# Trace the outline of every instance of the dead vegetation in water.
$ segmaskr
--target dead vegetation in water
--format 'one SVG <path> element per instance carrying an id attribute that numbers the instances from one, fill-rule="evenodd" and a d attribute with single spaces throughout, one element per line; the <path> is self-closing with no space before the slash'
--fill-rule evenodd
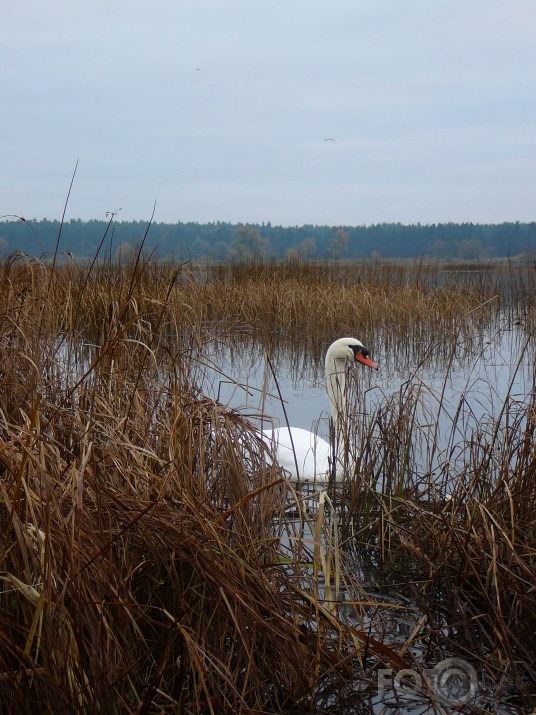
<path id="1" fill-rule="evenodd" d="M 450 354 L 455 338 L 473 339 L 475 331 L 509 311 L 511 319 L 533 327 L 536 315 L 534 270 L 530 267 L 499 264 L 496 270 L 478 271 L 474 265 L 469 272 L 432 261 L 396 264 L 389 263 L 337 264 L 287 261 L 283 263 L 259 262 L 200 267 L 195 265 L 145 261 L 138 257 L 135 280 L 131 280 L 131 267 L 103 262 L 82 269 L 71 261 L 55 267 L 54 281 L 44 280 L 41 289 L 54 291 L 58 308 L 56 319 L 59 328 L 74 329 L 95 343 L 106 340 L 119 324 L 129 332 L 129 320 L 153 332 L 150 342 L 195 333 L 199 345 L 207 336 L 240 331 L 271 347 L 300 339 L 319 356 L 324 344 L 333 336 L 358 334 L 372 341 L 381 335 L 383 353 L 401 352 L 410 343 L 418 362 L 432 341 L 443 354 Z M 35 282 L 37 270 L 35 264 L 30 272 Z"/>
<path id="2" fill-rule="evenodd" d="M 213 336 L 239 328 L 268 347 L 294 338 L 316 359 L 334 335 L 385 335 L 381 351 L 399 346 L 407 355 L 419 345 L 441 344 L 447 363 L 459 337 L 462 317 L 472 316 L 467 336 L 480 320 L 497 318 L 499 306 L 512 298 L 488 272 L 479 285 L 450 283 L 436 266 L 249 265 L 220 267 L 202 274 L 190 268 L 146 262 L 139 256 L 128 265 L 48 265 L 18 257 L 4 264 L 1 275 L 0 520 L 2 538 L 0 574 L 0 694 L 9 708 L 22 712 L 59 708 L 88 712 L 278 712 L 348 707 L 349 712 L 368 712 L 362 690 L 375 679 L 367 670 L 382 663 L 396 670 L 411 663 L 408 647 L 398 652 L 356 628 L 369 600 L 334 548 L 322 554 L 283 518 L 291 490 L 277 467 L 262 459 L 263 446 L 245 418 L 204 397 L 195 383 L 196 357 Z M 455 469 L 447 458 L 433 487 L 415 464 L 418 443 L 434 448 L 434 434 L 421 432 L 415 417 L 420 387 L 416 385 L 358 424 L 360 448 L 353 485 L 344 496 L 346 548 L 363 548 L 386 573 L 399 573 L 427 615 L 415 640 L 447 627 L 459 653 L 477 655 L 492 674 L 534 673 L 534 646 L 523 636 L 528 624 L 534 633 L 535 522 L 534 404 L 517 413 L 512 405 L 505 432 L 498 424 L 451 446 L 464 456 Z M 340 619 L 321 579 L 325 572 L 333 574 L 351 595 L 352 627 Z M 338 540 L 313 519 L 308 532 L 323 529 L 325 545 Z M 383 495 L 370 491 L 381 475 Z M 533 308 L 529 301 L 523 317 L 529 326 Z M 456 489 L 446 500 L 446 486 L 455 479 Z"/>
<path id="3" fill-rule="evenodd" d="M 201 331 L 197 325 L 185 330 L 172 295 L 178 276 L 171 271 L 161 275 L 151 266 L 110 267 L 79 275 L 74 269 L 13 260 L 2 268 L 0 435 L 0 692 L 4 706 L 12 712 L 61 711 L 92 712 L 188 712 L 192 713 L 313 711 L 333 703 L 347 687 L 355 712 L 360 711 L 365 685 L 364 669 L 378 662 L 404 665 L 397 653 L 354 626 L 362 619 L 364 593 L 339 558 L 336 544 L 328 535 L 323 546 L 311 544 L 283 515 L 291 500 L 303 523 L 310 520 L 278 468 L 263 458 L 258 436 L 244 418 L 200 394 L 192 382 L 189 359 Z M 338 619 L 330 575 L 353 595 L 353 627 Z M 328 519 L 316 520 L 307 528 L 308 534 L 324 532 Z"/>
<path id="4" fill-rule="evenodd" d="M 385 351 L 391 350 L 395 344 L 405 344 L 409 335 L 416 344 L 422 344 L 431 332 L 439 332 L 445 339 L 454 333 L 461 317 L 485 300 L 483 292 L 469 285 L 463 290 L 455 290 L 437 280 L 438 274 L 403 267 L 387 266 L 341 266 L 291 263 L 281 267 L 272 265 L 234 266 L 220 267 L 204 285 L 202 305 L 206 315 L 219 322 L 227 320 L 244 321 L 256 335 L 263 334 L 307 341 L 313 345 L 325 342 L 326 336 L 354 335 L 358 326 L 359 336 L 371 341 L 378 333 L 383 336 Z"/>
<path id="5" fill-rule="evenodd" d="M 509 687 L 527 704 L 534 704 L 536 675 L 536 491 L 536 373 L 529 394 L 522 402 L 511 388 L 496 415 L 469 429 L 464 419 L 465 397 L 451 414 L 436 414 L 437 420 L 448 424 L 449 433 L 440 451 L 437 439 L 438 422 L 430 424 L 424 404 L 423 386 L 416 379 L 402 386 L 398 395 L 380 405 L 364 424 L 354 426 L 361 449 L 341 504 L 346 520 L 343 530 L 348 548 L 375 566 L 373 581 L 380 590 L 404 593 L 420 606 L 424 618 L 412 636 L 416 644 L 421 640 L 432 653 L 454 654 L 476 663 L 483 678 L 493 683 L 497 693 Z"/>

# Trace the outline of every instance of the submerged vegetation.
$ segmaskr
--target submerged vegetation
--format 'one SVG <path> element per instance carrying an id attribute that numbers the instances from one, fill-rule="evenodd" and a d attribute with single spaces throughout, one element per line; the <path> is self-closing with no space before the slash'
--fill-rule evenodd
<path id="1" fill-rule="evenodd" d="M 432 362 L 448 373 L 460 341 L 482 350 L 486 325 L 506 320 L 521 332 L 520 360 L 534 355 L 536 277 L 532 266 L 503 264 L 473 269 L 424 261 L 401 265 L 369 261 L 358 266 L 290 260 L 282 264 L 259 262 L 197 267 L 146 260 L 140 252 L 123 265 L 107 261 L 81 266 L 72 261 L 44 263 L 16 254 L 1 265 L 0 361 L 0 693 L 6 708 L 15 711 L 240 713 L 373 712 L 379 668 L 420 670 L 450 655 L 469 659 L 490 684 L 490 703 L 510 695 L 520 709 L 536 706 L 530 684 L 536 680 L 536 396 L 534 374 L 523 399 L 509 391 L 497 414 L 470 432 L 463 421 L 470 406 L 463 400 L 451 416 L 446 449 L 437 440 L 439 425 L 419 418 L 426 395 L 417 377 L 349 425 L 356 464 L 341 493 L 323 495 L 313 508 L 268 458 L 250 419 L 204 395 L 198 376 L 204 355 L 221 339 L 246 348 L 253 340 L 274 356 L 280 348 L 295 347 L 318 363 L 332 338 L 358 332 L 378 356 L 391 355 L 391 364 Z M 422 614 L 403 643 L 385 624 L 410 601 Z M 432 710 L 449 712 L 434 700 Z"/>

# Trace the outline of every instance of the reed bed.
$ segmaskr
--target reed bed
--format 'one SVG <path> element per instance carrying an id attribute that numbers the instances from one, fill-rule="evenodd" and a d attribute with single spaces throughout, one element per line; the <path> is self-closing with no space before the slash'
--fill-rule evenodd
<path id="1" fill-rule="evenodd" d="M 261 712 L 310 711 L 333 702 L 350 682 L 357 709 L 363 699 L 355 685 L 373 662 L 404 663 L 398 654 L 356 627 L 363 615 L 364 594 L 353 575 L 339 563 L 336 542 L 328 534 L 323 544 L 302 538 L 303 525 L 310 519 L 279 468 L 263 457 L 263 445 L 247 420 L 199 393 L 192 381 L 188 360 L 202 330 L 192 325 L 183 337 L 177 316 L 178 302 L 169 300 L 177 277 L 135 264 L 116 272 L 112 266 L 86 273 L 15 258 L 4 265 L 2 275 L 0 435 L 0 521 L 2 538 L 0 576 L 0 691 L 4 707 L 11 712 Z M 344 624 L 337 616 L 336 595 L 326 574 L 334 574 L 352 596 L 353 625 Z M 302 522 L 298 530 L 283 517 L 290 501 Z M 316 516 L 307 533 L 323 534 L 330 520 Z M 106 319 L 96 317 L 107 308 Z"/>
<path id="2" fill-rule="evenodd" d="M 313 341 L 316 336 L 354 334 L 356 325 L 360 326 L 361 335 L 384 334 L 385 350 L 391 350 L 394 344 L 406 341 L 409 334 L 415 342 L 423 342 L 417 330 L 422 319 L 427 330 L 441 330 L 443 334 L 454 333 L 459 319 L 482 301 L 483 292 L 470 288 L 464 291 L 455 291 L 448 287 L 432 287 L 422 280 L 415 280 L 404 271 L 376 271 L 373 278 L 369 270 L 345 269 L 339 277 L 336 270 L 320 266 L 311 266 L 300 275 L 298 271 L 280 277 L 278 271 L 267 269 L 253 280 L 237 281 L 234 272 L 219 274 L 218 279 L 205 282 L 202 304 L 207 316 L 221 322 L 228 318 L 235 321 L 244 321 L 255 329 Z"/>
<path id="3" fill-rule="evenodd" d="M 450 629 L 449 649 L 475 655 L 493 676 L 533 675 L 535 645 L 525 633 L 535 627 L 535 398 L 520 409 L 510 395 L 499 420 L 460 441 L 461 418 L 454 417 L 449 458 L 430 457 L 428 475 L 415 455 L 423 442 L 434 453 L 434 433 L 421 430 L 416 415 L 423 396 L 418 381 L 352 426 L 356 469 L 343 494 L 330 495 L 343 516 L 339 525 L 325 495 L 315 515 L 308 512 L 278 466 L 271 463 L 249 419 L 204 396 L 196 378 L 200 359 L 215 339 L 252 340 L 266 349 L 293 344 L 317 361 L 329 339 L 347 333 L 378 339 L 379 348 L 416 364 L 432 357 L 448 365 L 459 341 L 482 340 L 482 326 L 496 320 L 522 321 L 529 334 L 534 324 L 533 279 L 521 266 L 486 271 L 474 282 L 437 264 L 336 266 L 296 263 L 198 267 L 147 261 L 140 252 L 126 265 L 95 261 L 90 265 L 44 263 L 16 255 L 3 264 L 0 279 L 3 301 L 0 317 L 0 520 L 2 537 L 0 575 L 0 694 L 10 711 L 143 712 L 371 712 L 367 699 L 379 665 L 401 669 L 411 663 L 411 649 L 377 636 L 366 618 L 387 606 L 364 590 L 351 559 L 367 557 L 379 574 L 370 587 L 409 589 L 426 616 L 412 640 L 427 639 L 443 650 L 442 628 Z M 289 503 L 298 515 L 298 526 L 287 518 Z M 520 688 L 529 703 L 530 688 Z"/>
<path id="4" fill-rule="evenodd" d="M 127 324 L 129 315 L 143 319 L 165 337 L 197 328 L 201 343 L 208 332 L 244 331 L 266 343 L 297 339 L 306 340 L 308 345 L 316 346 L 332 334 L 351 334 L 359 326 L 361 335 L 381 335 L 386 353 L 397 351 L 411 340 L 414 346 L 429 344 L 431 335 L 438 337 L 446 353 L 450 353 L 452 337 L 470 339 L 475 329 L 507 313 L 511 318 L 535 326 L 535 273 L 532 266 L 513 266 L 501 263 L 493 270 L 488 266 L 481 271 L 474 265 L 470 270 L 424 261 L 395 265 L 389 263 L 345 265 L 290 262 L 281 264 L 266 262 L 209 267 L 143 261 L 140 257 L 134 281 L 125 280 L 129 267 L 108 263 L 98 264 L 98 270 L 83 270 L 70 263 L 57 269 L 53 287 L 65 318 L 87 336 L 98 336 L 103 329 L 111 329 L 116 318 Z M 162 324 L 158 306 L 166 304 L 166 324 Z M 72 312 L 66 316 L 67 300 Z"/>
<path id="5" fill-rule="evenodd" d="M 445 416 L 446 406 L 439 404 L 435 417 L 449 426 L 442 451 L 438 446 L 438 425 L 428 420 L 423 387 L 416 378 L 403 385 L 398 393 L 349 429 L 354 436 L 350 443 L 359 444 L 359 452 L 354 455 L 355 465 L 340 505 L 345 517 L 343 532 L 349 549 L 361 563 L 373 567 L 372 583 L 381 591 L 404 593 L 419 605 L 424 617 L 414 637 L 416 643 L 421 639 L 436 652 L 453 653 L 472 660 L 500 692 L 500 683 L 514 684 L 517 695 L 525 699 L 525 708 L 533 707 L 536 696 L 536 590 L 536 372 L 523 400 L 510 389 L 496 415 L 480 422 L 477 429 L 468 429 L 465 421 L 466 397 L 462 397 L 455 410 Z M 530 336 L 519 359 L 534 340 L 534 336 Z"/>

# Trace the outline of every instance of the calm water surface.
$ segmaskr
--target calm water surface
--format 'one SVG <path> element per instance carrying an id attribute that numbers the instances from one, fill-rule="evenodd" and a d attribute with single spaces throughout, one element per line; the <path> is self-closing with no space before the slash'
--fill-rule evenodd
<path id="1" fill-rule="evenodd" d="M 444 432 L 448 432 L 450 416 L 454 416 L 462 398 L 465 404 L 464 421 L 466 429 L 472 430 L 497 417 L 508 393 L 513 402 L 525 403 L 531 393 L 534 365 L 534 339 L 520 328 L 506 324 L 468 341 L 458 341 L 454 355 L 445 357 L 438 346 L 421 346 L 421 353 L 428 354 L 423 360 L 416 350 L 393 354 L 383 353 L 381 335 L 376 345 L 367 344 L 380 370 L 374 371 L 357 364 L 354 371 L 360 383 L 361 399 L 353 405 L 353 409 L 370 413 L 387 399 L 400 393 L 410 380 L 419 387 L 426 408 L 421 418 L 432 423 L 441 411 L 440 422 Z M 231 346 L 216 340 L 209 351 L 205 350 L 200 368 L 204 375 L 203 388 L 208 395 L 256 419 L 263 415 L 272 420 L 275 425 L 284 424 L 317 431 L 324 436 L 328 435 L 329 406 L 325 389 L 323 361 L 313 359 L 297 350 L 282 349 L 276 354 L 267 354 L 261 346 L 249 344 Z M 443 406 L 439 411 L 440 398 Z"/>

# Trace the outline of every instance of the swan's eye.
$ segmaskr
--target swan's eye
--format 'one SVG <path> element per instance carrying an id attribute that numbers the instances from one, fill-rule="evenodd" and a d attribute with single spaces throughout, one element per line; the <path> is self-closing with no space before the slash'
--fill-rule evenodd
<path id="1" fill-rule="evenodd" d="M 370 352 L 365 348 L 362 348 L 361 351 L 362 356 L 364 357 L 368 357 L 370 356 Z"/>

